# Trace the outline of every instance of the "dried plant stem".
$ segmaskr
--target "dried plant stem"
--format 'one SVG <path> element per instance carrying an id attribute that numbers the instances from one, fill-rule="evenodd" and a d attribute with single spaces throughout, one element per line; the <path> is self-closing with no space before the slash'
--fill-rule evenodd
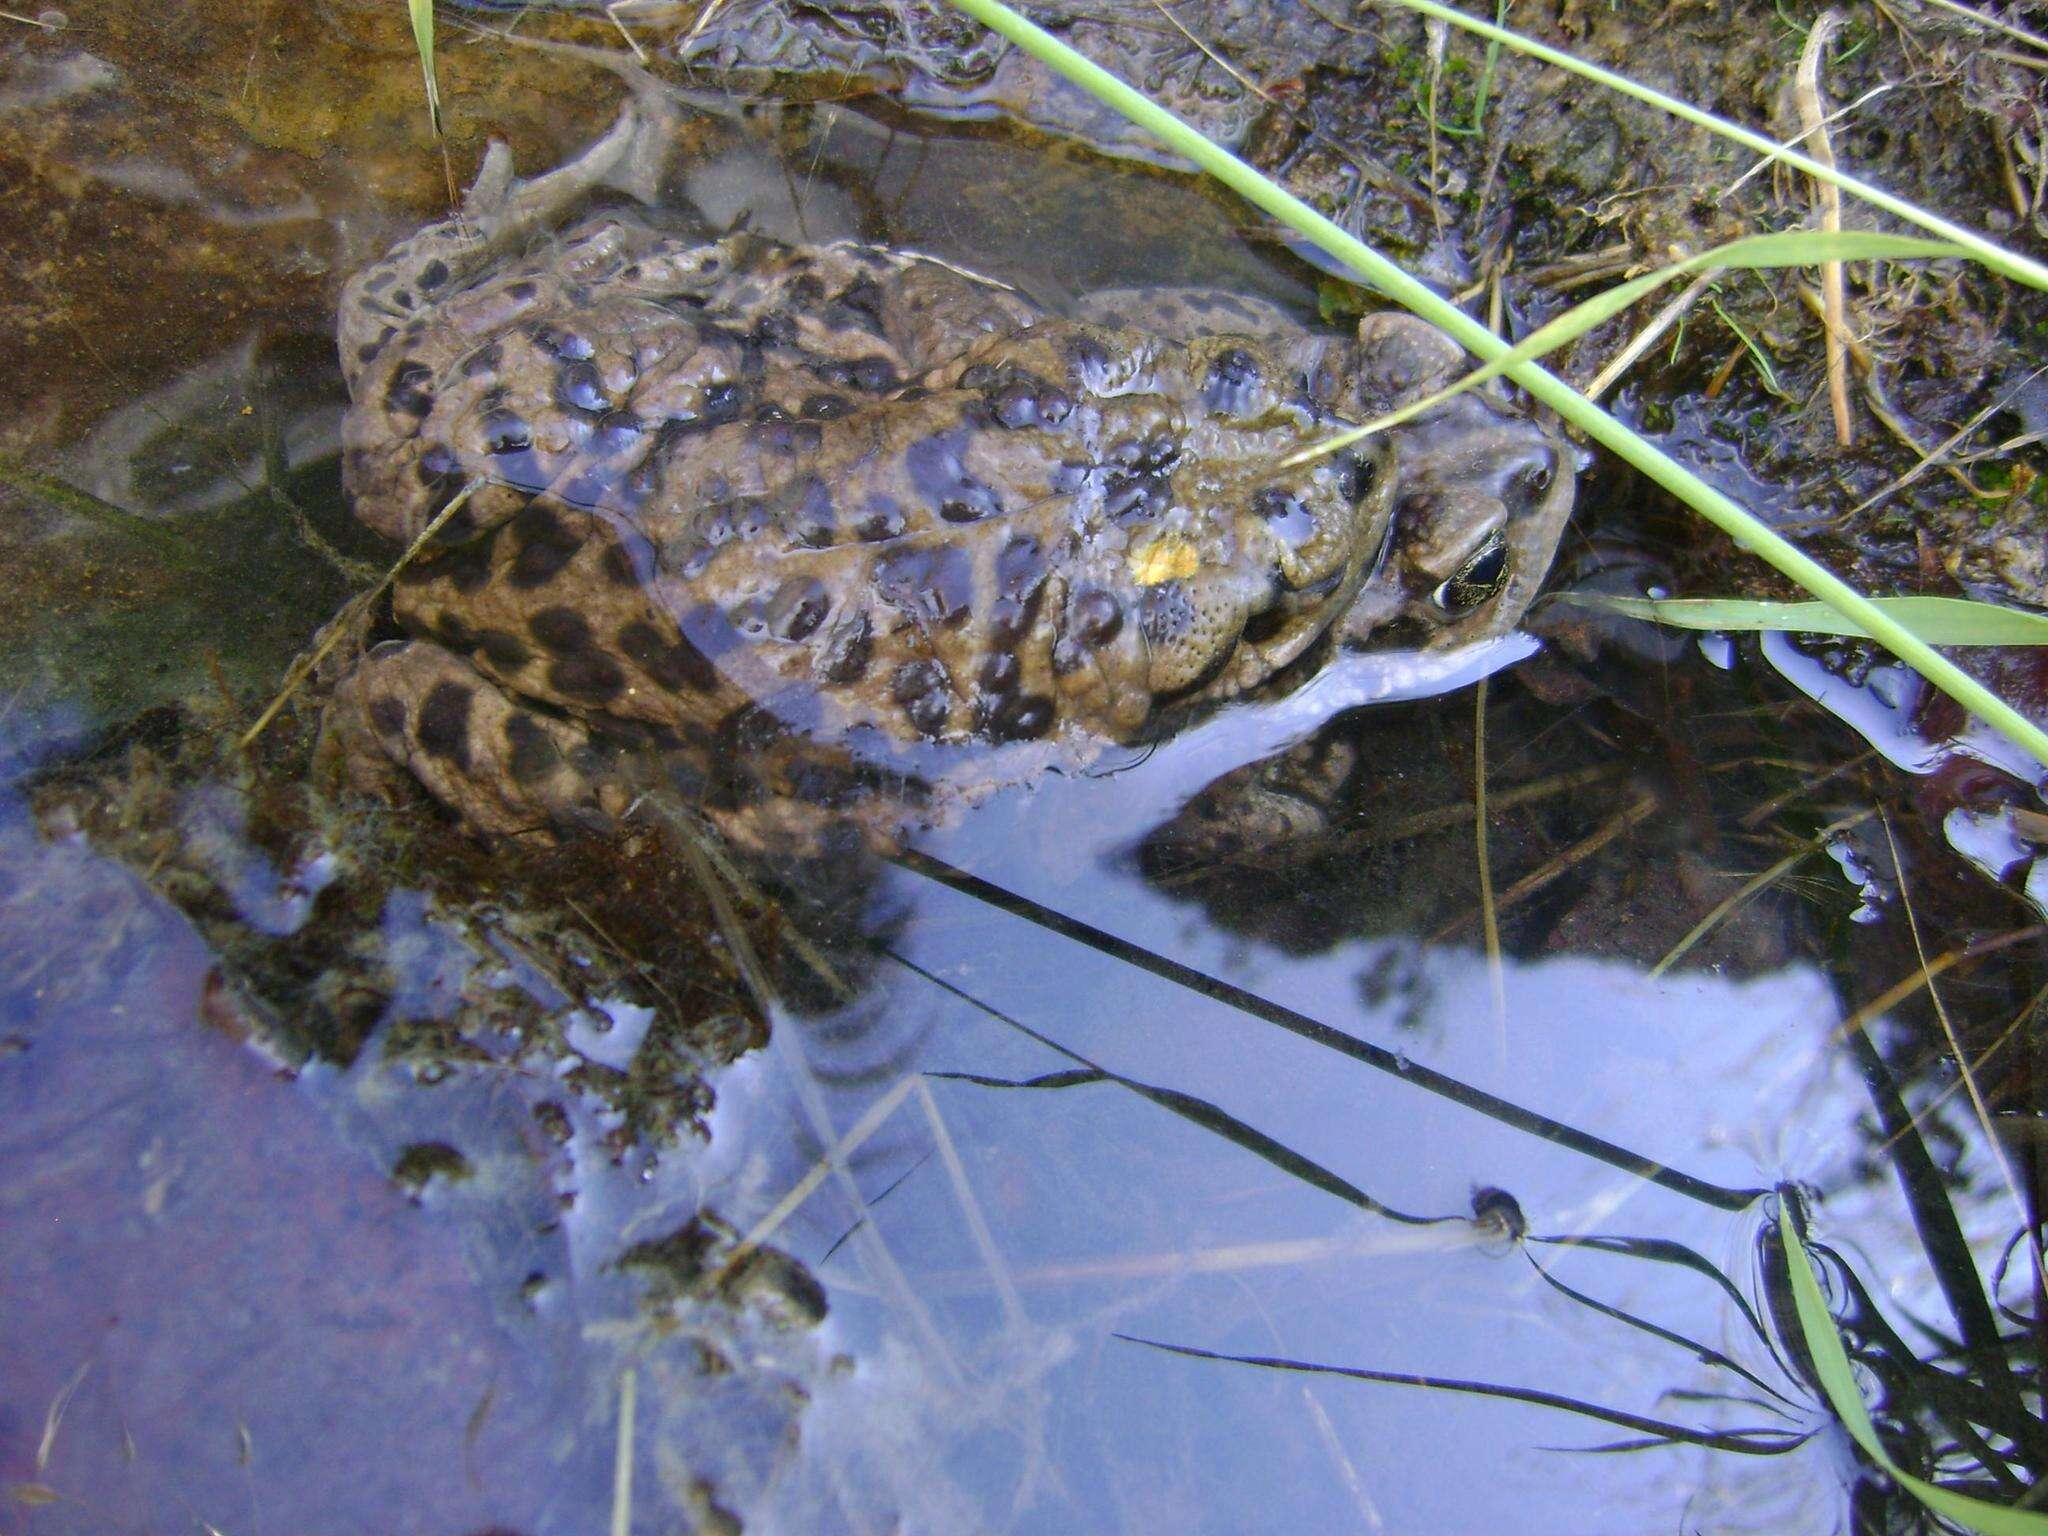
<path id="1" fill-rule="evenodd" d="M 1843 262 L 1830 260 L 1820 267 L 1824 308 L 1825 366 L 1837 440 L 1842 447 L 1853 447 L 1855 436 L 1848 391 L 1845 339 L 1847 332 Z M 1815 161 L 1833 170 L 1836 163 L 1826 128 L 1819 73 L 1826 45 L 1843 23 L 1840 13 L 1830 9 L 1816 19 L 1809 31 L 1796 76 L 1794 98 Z M 1832 233 L 1842 229 L 1840 188 L 1830 181 L 1815 179 L 1813 195 L 1823 228 Z"/>

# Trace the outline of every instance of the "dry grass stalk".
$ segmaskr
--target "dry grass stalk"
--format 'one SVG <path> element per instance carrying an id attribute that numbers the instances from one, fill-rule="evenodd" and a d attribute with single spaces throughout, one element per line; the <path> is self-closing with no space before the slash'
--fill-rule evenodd
<path id="1" fill-rule="evenodd" d="M 1821 267 L 1824 314 L 1826 372 L 1838 444 L 1851 448 L 1856 440 L 1849 402 L 1845 338 L 1847 329 L 1843 263 L 1830 261 Z M 1827 131 L 1819 77 L 1821 59 L 1828 42 L 1843 23 L 1841 13 L 1829 9 L 1814 21 L 1803 49 L 1795 83 L 1795 100 L 1813 159 L 1831 170 L 1837 167 Z M 1832 233 L 1841 230 L 1841 193 L 1833 182 L 1815 179 L 1812 194 L 1824 229 Z"/>

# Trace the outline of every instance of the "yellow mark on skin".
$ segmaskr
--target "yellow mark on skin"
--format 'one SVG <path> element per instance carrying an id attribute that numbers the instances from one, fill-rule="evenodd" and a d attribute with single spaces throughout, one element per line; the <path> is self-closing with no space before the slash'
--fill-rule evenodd
<path id="1" fill-rule="evenodd" d="M 1181 536 L 1165 535 L 1133 549 L 1128 557 L 1132 579 L 1140 586 L 1151 586 L 1194 575 L 1200 567 L 1200 557 L 1192 542 Z"/>

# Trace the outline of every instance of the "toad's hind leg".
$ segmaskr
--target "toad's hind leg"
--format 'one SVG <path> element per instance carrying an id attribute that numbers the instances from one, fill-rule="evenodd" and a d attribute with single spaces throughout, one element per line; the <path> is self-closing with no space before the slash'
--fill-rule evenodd
<path id="1" fill-rule="evenodd" d="M 559 826 L 601 826 L 623 809 L 621 791 L 600 773 L 601 756 L 583 726 L 527 708 L 456 653 L 428 642 L 391 642 L 371 650 L 336 690 L 323 723 L 317 761 L 325 768 L 338 769 L 352 788 L 392 802 L 402 799 L 411 785 L 423 787 L 474 832 L 486 836 L 544 833 Z"/>

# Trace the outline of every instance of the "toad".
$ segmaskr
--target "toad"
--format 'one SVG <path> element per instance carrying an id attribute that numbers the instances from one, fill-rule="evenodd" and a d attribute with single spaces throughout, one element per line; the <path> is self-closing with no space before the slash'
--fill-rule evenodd
<path id="1" fill-rule="evenodd" d="M 833 822 L 887 842 L 947 798 L 963 799 L 1165 733 L 1203 707 L 1273 685 L 1334 644 L 1457 646 L 1511 629 L 1541 582 L 1573 498 L 1571 450 L 1551 429 L 1476 391 L 1354 450 L 1286 464 L 1297 451 L 1443 385 L 1463 354 L 1437 330 L 1401 312 L 1369 315 L 1351 336 L 1311 333 L 1266 301 L 1206 290 L 1100 292 L 1057 317 L 1009 286 L 918 253 L 855 243 L 795 246 L 743 231 L 705 240 L 640 207 L 587 208 L 605 185 L 649 197 L 667 125 L 634 106 L 605 137 L 557 171 L 519 182 L 496 144 L 460 215 L 413 234 L 345 286 L 338 335 L 352 405 L 344 426 L 344 480 L 358 517 L 396 541 L 426 540 L 395 585 L 394 616 L 409 638 L 368 650 L 331 698 L 321 749 L 356 788 L 394 798 L 415 781 L 486 837 L 611 821 L 651 782 L 680 793 L 745 844 L 811 844 Z"/>

